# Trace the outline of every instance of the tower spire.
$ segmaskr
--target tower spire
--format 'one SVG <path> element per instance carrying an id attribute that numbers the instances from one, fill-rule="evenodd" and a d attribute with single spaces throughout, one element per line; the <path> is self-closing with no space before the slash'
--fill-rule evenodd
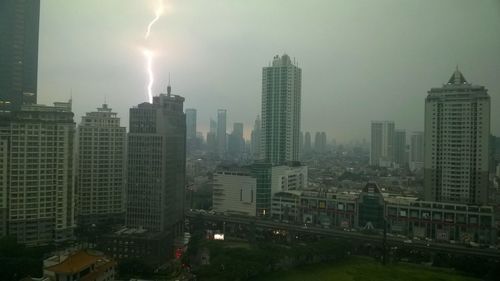
<path id="1" fill-rule="evenodd" d="M 170 71 L 169 74 L 168 82 L 167 91 L 167 95 L 170 96 L 171 94 L 171 90 L 170 75 Z"/>

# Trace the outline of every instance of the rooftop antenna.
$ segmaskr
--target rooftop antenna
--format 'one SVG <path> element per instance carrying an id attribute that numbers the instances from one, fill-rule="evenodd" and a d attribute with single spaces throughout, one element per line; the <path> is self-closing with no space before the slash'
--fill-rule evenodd
<path id="1" fill-rule="evenodd" d="M 170 71 L 169 74 L 168 82 L 167 91 L 167 95 L 169 96 L 171 95 L 171 91 L 170 76 Z"/>

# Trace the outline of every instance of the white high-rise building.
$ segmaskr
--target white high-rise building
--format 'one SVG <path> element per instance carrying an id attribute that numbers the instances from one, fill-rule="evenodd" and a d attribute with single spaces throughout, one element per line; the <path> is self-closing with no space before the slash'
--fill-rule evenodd
<path id="1" fill-rule="evenodd" d="M 488 199 L 489 173 L 490 106 L 490 98 L 485 88 L 468 83 L 461 72 L 457 69 L 446 84 L 439 88 L 432 88 L 428 93 L 425 104 L 425 138 L 424 183 L 425 199 L 431 201 L 469 203 L 476 204 L 486 203 Z"/>
<path id="2" fill-rule="evenodd" d="M 73 165 L 73 150 L 75 131 L 75 125 L 71 108 L 71 103 L 54 103 L 54 106 L 36 105 L 23 105 L 20 111 L 13 112 L 1 119 L 0 124 L 0 235 L 11 235 L 16 237 L 18 242 L 31 246 L 48 244 L 57 241 L 62 241 L 72 238 L 75 225 L 74 216 L 74 188 Z"/>
<path id="3" fill-rule="evenodd" d="M 411 171 L 416 171 L 414 170 L 422 169 L 424 166 L 424 132 L 413 132 L 410 138 L 410 143 L 409 166 Z"/>
<path id="4" fill-rule="evenodd" d="M 394 149 L 395 129 L 395 125 L 393 121 L 372 121 L 371 126 L 371 138 L 370 161 L 370 165 L 376 166 L 389 167 L 393 166 L 394 160 Z"/>
<path id="5" fill-rule="evenodd" d="M 77 201 L 77 216 L 79 225 L 87 225 L 101 222 L 105 223 L 109 221 L 122 222 L 124 218 L 125 208 L 125 184 L 126 172 L 125 168 L 126 160 L 126 128 L 120 125 L 120 119 L 106 103 L 95 112 L 90 112 L 82 117 L 82 121 L 78 127 L 78 162 L 76 187 Z"/>
<path id="6" fill-rule="evenodd" d="M 262 78 L 262 129 L 261 133 L 263 158 L 268 162 L 274 164 L 280 164 L 290 161 L 299 161 L 299 145 L 300 124 L 301 110 L 301 69 L 294 63 L 293 63 L 288 55 L 284 54 L 283 56 L 275 56 L 271 66 L 263 67 Z"/>

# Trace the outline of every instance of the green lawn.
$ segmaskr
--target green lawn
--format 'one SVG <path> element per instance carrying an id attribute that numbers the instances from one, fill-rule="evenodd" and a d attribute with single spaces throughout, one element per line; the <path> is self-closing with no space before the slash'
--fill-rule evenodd
<path id="1" fill-rule="evenodd" d="M 321 264 L 306 266 L 284 272 L 275 272 L 258 278 L 258 280 L 267 281 L 275 280 L 286 281 L 301 281 L 305 280 L 310 281 L 322 280 L 329 281 L 393 281 L 397 280 L 412 281 L 426 281 L 430 280 L 443 281 L 475 281 L 479 279 L 465 277 L 450 270 L 433 268 L 418 265 L 406 264 L 392 264 L 384 266 L 370 258 L 362 257 L 352 257 L 344 262 L 330 265 L 326 264 Z"/>

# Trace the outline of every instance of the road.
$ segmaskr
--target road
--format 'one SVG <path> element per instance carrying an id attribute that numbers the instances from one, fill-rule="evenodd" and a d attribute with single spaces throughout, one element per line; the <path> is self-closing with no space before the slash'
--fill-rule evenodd
<path id="1" fill-rule="evenodd" d="M 191 218 L 199 217 L 207 221 L 233 223 L 248 225 L 252 223 L 257 227 L 272 229 L 277 229 L 291 231 L 298 233 L 304 233 L 321 235 L 339 238 L 351 239 L 355 240 L 378 243 L 382 243 L 383 236 L 379 235 L 373 235 L 357 232 L 349 232 L 338 229 L 327 229 L 318 227 L 290 224 L 271 221 L 253 218 L 205 214 L 191 211 L 186 211 L 186 217 Z M 493 249 L 485 249 L 465 247 L 464 245 L 442 243 L 414 240 L 410 243 L 405 243 L 403 238 L 387 236 L 387 246 L 398 246 L 402 245 L 416 249 L 422 249 L 431 250 L 435 252 L 441 252 L 471 255 L 492 258 L 500 258 L 500 251 Z"/>

